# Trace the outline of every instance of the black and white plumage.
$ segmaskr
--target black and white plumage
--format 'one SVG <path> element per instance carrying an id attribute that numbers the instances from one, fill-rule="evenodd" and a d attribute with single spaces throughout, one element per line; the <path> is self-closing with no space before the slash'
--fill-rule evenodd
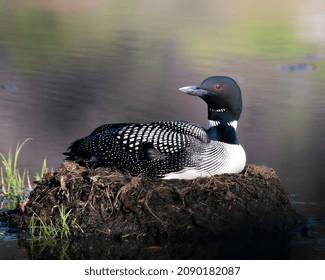
<path id="1" fill-rule="evenodd" d="M 115 167 L 135 175 L 144 175 L 166 179 L 191 179 L 202 176 L 208 176 L 225 173 L 238 173 L 242 171 L 246 162 L 246 158 L 244 150 L 238 142 L 236 134 L 236 128 L 242 109 L 241 90 L 233 79 L 223 76 L 208 77 L 199 85 L 180 88 L 185 93 L 201 97 L 208 105 L 208 129 L 185 121 L 165 121 L 142 124 L 132 123 L 110 124 L 103 125 L 97 128 L 88 136 L 75 141 L 64 154 L 68 156 L 67 159 L 85 162 L 96 166 Z"/>

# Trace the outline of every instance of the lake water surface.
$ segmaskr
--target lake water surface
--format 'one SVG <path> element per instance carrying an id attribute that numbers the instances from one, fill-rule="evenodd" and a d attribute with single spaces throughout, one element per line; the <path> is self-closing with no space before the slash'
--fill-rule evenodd
<path id="1" fill-rule="evenodd" d="M 306 216 L 311 224 L 311 232 L 306 238 L 299 236 L 294 240 L 286 258 L 325 258 L 325 132 L 324 125 L 325 99 L 325 2 L 321 0 L 295 0 L 287 2 L 274 0 L 271 6 L 256 0 L 210 1 L 206 0 L 158 1 L 147 0 L 131 1 L 107 0 L 79 1 L 3 0 L 0 5 L 0 152 L 5 153 L 19 141 L 32 138 L 21 151 L 20 166 L 33 174 L 40 171 L 43 159 L 47 158 L 48 167 L 58 167 L 64 158 L 62 153 L 73 140 L 87 135 L 96 127 L 105 123 L 128 122 L 149 122 L 159 120 L 188 120 L 202 125 L 206 125 L 206 106 L 200 99 L 180 93 L 179 87 L 198 83 L 208 76 L 227 75 L 235 78 L 242 89 L 244 105 L 243 113 L 238 125 L 238 138 L 246 150 L 248 163 L 263 164 L 275 169 L 298 210 Z M 16 239 L 12 240 L 9 230 L 3 227 L 0 231 L 0 258 L 31 258 L 19 247 Z"/>

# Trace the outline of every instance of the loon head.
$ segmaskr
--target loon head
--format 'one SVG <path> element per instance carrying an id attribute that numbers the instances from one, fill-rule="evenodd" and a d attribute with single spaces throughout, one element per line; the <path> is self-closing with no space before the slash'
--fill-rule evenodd
<path id="1" fill-rule="evenodd" d="M 208 105 L 208 119 L 212 121 L 227 123 L 237 123 L 240 117 L 242 110 L 242 102 L 241 91 L 235 80 L 229 77 L 223 76 L 214 76 L 206 79 L 199 85 L 186 86 L 178 89 L 188 94 L 201 97 Z"/>

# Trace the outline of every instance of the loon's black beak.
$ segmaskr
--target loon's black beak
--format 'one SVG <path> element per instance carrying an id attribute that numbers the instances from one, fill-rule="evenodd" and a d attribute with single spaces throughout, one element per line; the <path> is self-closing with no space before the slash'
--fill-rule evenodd
<path id="1" fill-rule="evenodd" d="M 202 96 L 207 94 L 209 92 L 205 90 L 200 88 L 200 85 L 193 85 L 191 86 L 187 86 L 179 88 L 179 90 L 186 93 L 190 95 L 202 97 Z"/>

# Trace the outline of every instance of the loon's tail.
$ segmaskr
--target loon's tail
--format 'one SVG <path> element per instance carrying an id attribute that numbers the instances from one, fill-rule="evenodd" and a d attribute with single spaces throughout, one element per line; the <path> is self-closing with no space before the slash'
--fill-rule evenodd
<path id="1" fill-rule="evenodd" d="M 84 155 L 81 154 L 80 151 L 81 150 L 80 147 L 83 143 L 84 142 L 84 138 L 82 138 L 75 141 L 67 148 L 67 152 L 63 152 L 62 154 L 66 156 L 65 160 L 71 160 L 76 161 L 84 159 Z"/>

